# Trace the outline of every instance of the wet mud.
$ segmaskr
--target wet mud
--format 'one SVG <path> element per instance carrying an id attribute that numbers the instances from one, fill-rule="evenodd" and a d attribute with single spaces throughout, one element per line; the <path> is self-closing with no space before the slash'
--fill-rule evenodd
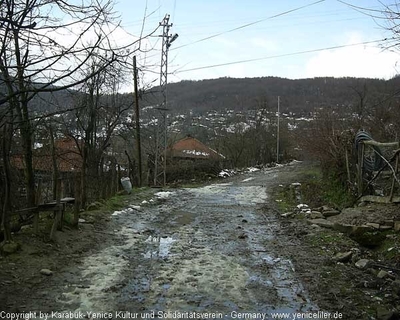
<path id="1" fill-rule="evenodd" d="M 268 190 L 275 184 L 280 170 L 291 170 L 279 168 L 250 173 L 207 186 L 155 193 L 152 201 L 145 204 L 133 203 L 112 215 L 107 232 L 113 235 L 101 249 L 83 258 L 72 266 L 67 266 L 55 277 L 49 280 L 47 293 L 53 299 L 42 304 L 37 296 L 36 303 L 26 304 L 26 310 L 72 312 L 88 312 L 111 313 L 114 317 L 138 318 L 155 317 L 174 318 L 174 313 L 197 312 L 200 317 L 204 313 L 214 313 L 215 318 L 233 319 L 239 318 L 238 313 L 252 314 L 252 319 L 266 319 L 274 312 L 302 312 L 318 310 L 318 306 L 311 301 L 296 273 L 293 263 L 280 251 L 285 246 L 276 244 L 286 240 L 278 236 L 280 226 L 275 214 L 268 209 Z"/>

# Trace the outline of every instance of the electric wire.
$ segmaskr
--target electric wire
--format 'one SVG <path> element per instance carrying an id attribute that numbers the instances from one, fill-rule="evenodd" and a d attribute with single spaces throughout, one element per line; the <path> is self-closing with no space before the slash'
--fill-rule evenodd
<path id="1" fill-rule="evenodd" d="M 294 12 L 305 8 L 313 6 L 320 3 L 324 2 L 326 0 L 320 0 L 315 2 L 299 7 L 289 10 L 280 13 L 275 15 L 252 22 L 242 25 L 226 31 L 220 32 L 216 34 L 197 40 L 191 43 L 186 44 L 176 47 L 170 49 L 170 51 L 185 47 L 191 45 L 211 39 L 227 33 L 233 32 L 253 25 L 269 20 L 275 18 Z"/>
<path id="2" fill-rule="evenodd" d="M 296 55 L 311 53 L 330 50 L 356 46 L 377 43 L 389 40 L 385 37 L 384 39 L 368 41 L 350 44 L 333 46 L 329 47 L 314 49 L 307 50 L 289 53 L 269 56 L 236 61 L 211 65 L 197 67 L 186 69 L 181 70 L 175 73 L 180 73 L 199 70 L 231 65 L 258 61 L 276 58 L 278 58 Z"/>

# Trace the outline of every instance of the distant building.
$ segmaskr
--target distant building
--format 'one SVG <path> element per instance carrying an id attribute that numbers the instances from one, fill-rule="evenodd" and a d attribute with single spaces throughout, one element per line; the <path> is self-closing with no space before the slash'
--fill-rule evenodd
<path id="1" fill-rule="evenodd" d="M 67 172 L 80 172 L 82 168 L 82 157 L 77 146 L 75 141 L 71 138 L 63 138 L 55 141 L 55 150 L 58 169 L 60 173 Z M 36 172 L 52 172 L 53 170 L 51 150 L 49 146 L 45 147 L 42 144 L 38 144 L 33 153 L 33 167 Z M 14 168 L 21 169 L 25 169 L 25 164 L 22 155 L 16 155 L 11 158 L 11 163 Z"/>
<path id="2" fill-rule="evenodd" d="M 168 153 L 169 163 L 167 167 L 167 181 L 172 183 L 186 181 L 205 181 L 218 176 L 225 158 L 224 156 L 191 136 L 188 136 L 178 141 L 169 148 Z"/>
<path id="3" fill-rule="evenodd" d="M 221 161 L 226 158 L 221 154 L 209 147 L 204 144 L 195 138 L 190 136 L 188 136 L 174 143 L 170 149 L 169 153 L 172 159 L 193 160 L 206 160 Z"/>

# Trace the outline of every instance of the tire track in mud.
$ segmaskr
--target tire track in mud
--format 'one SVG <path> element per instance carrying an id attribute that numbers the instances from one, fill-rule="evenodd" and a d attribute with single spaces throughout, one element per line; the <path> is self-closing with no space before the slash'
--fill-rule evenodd
<path id="1" fill-rule="evenodd" d="M 276 178 L 276 169 L 252 174 L 245 179 L 198 188 L 177 190 L 164 195 L 161 205 L 145 207 L 140 211 L 128 209 L 113 217 L 120 228 L 115 231 L 121 238 L 120 242 L 86 258 L 83 263 L 83 271 L 77 277 L 89 285 L 75 288 L 63 293 L 59 302 L 63 304 L 65 310 L 106 312 L 125 311 L 133 313 L 170 312 L 219 312 L 227 319 L 232 318 L 232 311 L 270 314 L 277 311 L 300 312 L 317 309 L 309 300 L 301 283 L 296 279 L 294 268 L 290 260 L 284 259 L 275 249 L 275 232 L 279 227 L 278 221 L 262 207 L 268 200 L 266 189 Z"/>

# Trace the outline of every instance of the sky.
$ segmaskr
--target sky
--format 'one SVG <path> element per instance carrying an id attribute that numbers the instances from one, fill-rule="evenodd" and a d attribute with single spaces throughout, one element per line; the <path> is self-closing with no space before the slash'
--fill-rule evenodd
<path id="1" fill-rule="evenodd" d="M 184 80 L 198 80 L 225 77 L 232 77 L 236 78 L 274 76 L 294 79 L 331 76 L 338 77 L 360 77 L 389 79 L 400 72 L 400 53 L 393 48 L 388 48 L 390 41 L 380 41 L 394 36 L 387 28 L 391 25 L 378 11 L 384 9 L 384 5 L 392 5 L 394 1 L 362 0 L 342 0 L 347 3 L 335 0 L 248 0 L 244 1 L 232 0 L 141 0 L 118 0 L 115 9 L 120 15 L 123 31 L 132 36 L 146 35 L 154 31 L 166 14 L 170 15 L 171 28 L 169 32 L 180 36 L 172 43 L 168 53 L 168 83 Z M 160 27 L 153 35 L 142 41 L 138 55 L 138 64 L 147 83 L 159 83 L 162 29 Z M 350 5 L 362 7 L 368 10 L 359 10 Z M 371 15 L 380 16 L 374 19 Z"/>

